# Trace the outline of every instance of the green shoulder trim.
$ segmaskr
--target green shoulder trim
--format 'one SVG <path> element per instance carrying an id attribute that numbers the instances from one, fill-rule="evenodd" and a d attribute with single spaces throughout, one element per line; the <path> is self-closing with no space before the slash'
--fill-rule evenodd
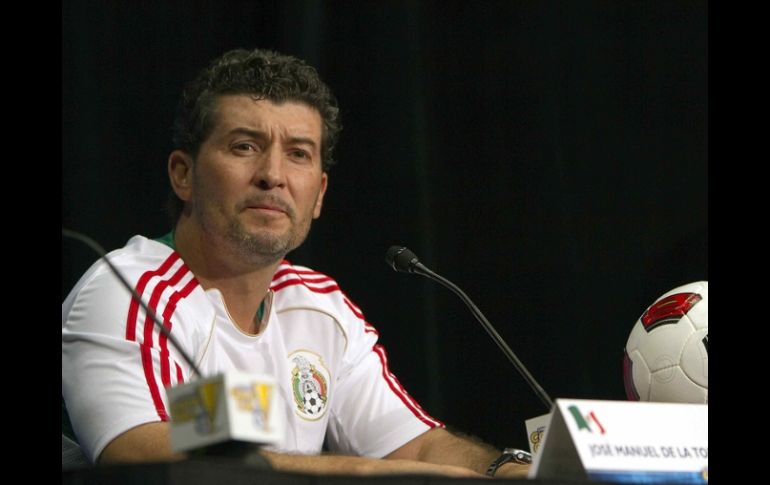
<path id="1" fill-rule="evenodd" d="M 176 250 L 174 243 L 174 234 L 173 229 L 172 231 L 158 238 L 154 239 L 156 241 L 166 245 L 172 249 L 172 250 Z"/>

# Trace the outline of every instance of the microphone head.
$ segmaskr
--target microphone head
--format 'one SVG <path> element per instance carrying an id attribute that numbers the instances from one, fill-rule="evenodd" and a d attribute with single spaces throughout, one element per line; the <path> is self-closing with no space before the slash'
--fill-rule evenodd
<path id="1" fill-rule="evenodd" d="M 414 271 L 415 265 L 419 263 L 417 256 L 407 248 L 402 246 L 391 246 L 386 253 L 386 261 L 394 270 L 402 272 L 413 273 Z"/>

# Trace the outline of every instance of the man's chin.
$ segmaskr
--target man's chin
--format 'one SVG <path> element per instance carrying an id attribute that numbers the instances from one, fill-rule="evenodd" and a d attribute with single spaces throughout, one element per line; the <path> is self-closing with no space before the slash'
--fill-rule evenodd
<path id="1" fill-rule="evenodd" d="M 245 256 L 250 255 L 258 256 L 262 258 L 278 259 L 282 259 L 286 254 L 300 246 L 305 239 L 309 230 L 309 226 L 303 236 L 289 229 L 275 229 L 262 227 L 256 228 L 248 228 L 240 225 L 236 227 L 231 227 L 230 235 L 230 239 L 238 245 L 239 249 Z"/>
<path id="2" fill-rule="evenodd" d="M 244 255 L 253 254 L 251 255 L 272 256 L 281 257 L 288 252 L 290 245 L 290 238 L 285 234 L 274 233 L 270 231 L 261 230 L 253 232 L 236 231 L 230 235 L 230 240 L 233 241 Z"/>

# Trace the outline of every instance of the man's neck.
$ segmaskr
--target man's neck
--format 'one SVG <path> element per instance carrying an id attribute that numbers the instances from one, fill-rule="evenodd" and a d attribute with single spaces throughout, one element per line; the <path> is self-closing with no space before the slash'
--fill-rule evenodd
<path id="1" fill-rule="evenodd" d="M 270 284 L 281 259 L 260 264 L 245 262 L 243 258 L 224 248 L 227 244 L 210 241 L 198 231 L 193 231 L 191 225 L 180 222 L 174 232 L 174 242 L 176 249 L 204 289 L 217 288 L 222 294 L 228 311 L 235 324 L 246 333 L 253 334 L 259 333 L 260 322 L 257 313 L 269 289 Z"/>

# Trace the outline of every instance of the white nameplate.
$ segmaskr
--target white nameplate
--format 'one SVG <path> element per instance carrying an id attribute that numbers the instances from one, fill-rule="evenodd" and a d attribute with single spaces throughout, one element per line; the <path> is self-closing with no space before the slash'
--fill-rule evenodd
<path id="1" fill-rule="evenodd" d="M 171 442 L 173 451 L 182 451 L 231 440 L 267 444 L 277 444 L 283 440 L 284 432 L 284 415 L 280 405 L 279 390 L 273 377 L 231 371 L 166 389 L 171 417 Z"/>
<path id="2" fill-rule="evenodd" d="M 692 404 L 558 399 L 538 453 L 534 455 L 529 478 L 576 478 L 631 483 L 708 483 L 708 404 Z"/>

